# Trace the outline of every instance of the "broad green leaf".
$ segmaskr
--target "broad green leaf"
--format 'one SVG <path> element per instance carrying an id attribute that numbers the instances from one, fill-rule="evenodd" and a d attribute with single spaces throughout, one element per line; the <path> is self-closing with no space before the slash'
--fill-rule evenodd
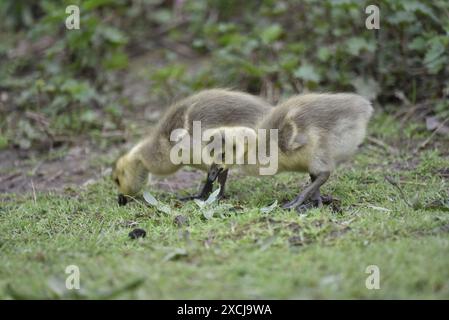
<path id="1" fill-rule="evenodd" d="M 260 208 L 260 212 L 263 213 L 269 213 L 273 211 L 277 206 L 278 205 L 278 201 L 276 199 L 275 202 L 269 206 L 267 207 Z"/>
<path id="2" fill-rule="evenodd" d="M 220 187 L 215 190 L 215 191 L 210 194 L 208 198 L 205 202 L 206 205 L 209 205 L 218 200 L 217 199 L 217 198 L 220 192 L 221 188 Z"/>
<path id="3" fill-rule="evenodd" d="M 7 137 L 3 135 L 0 132 L 0 150 L 3 149 L 5 149 L 8 145 L 8 141 Z"/>
<path id="4" fill-rule="evenodd" d="M 279 39 L 283 32 L 282 28 L 279 24 L 275 24 L 262 30 L 260 37 L 261 37 L 263 43 L 268 44 L 269 44 Z"/>
<path id="5" fill-rule="evenodd" d="M 128 66 L 128 57 L 125 53 L 121 52 L 115 52 L 106 59 L 103 64 L 106 69 L 111 70 L 117 70 L 125 68 Z"/>
<path id="6" fill-rule="evenodd" d="M 175 260 L 181 257 L 186 256 L 188 255 L 187 250 L 183 248 L 175 248 L 174 250 L 170 252 L 164 257 L 163 261 L 166 261 Z"/>
<path id="7" fill-rule="evenodd" d="M 313 66 L 309 64 L 305 64 L 300 67 L 294 72 L 294 76 L 300 79 L 317 83 L 321 80 L 321 78 L 319 74 Z"/>
<path id="8" fill-rule="evenodd" d="M 328 61 L 332 54 L 331 50 L 329 48 L 325 47 L 320 47 L 318 51 L 318 55 L 317 55 L 319 60 L 324 62 Z"/>
<path id="9" fill-rule="evenodd" d="M 146 190 L 143 194 L 143 197 L 146 202 L 152 206 L 155 206 L 158 211 L 168 214 L 171 214 L 172 212 L 171 208 L 167 205 L 160 202 L 152 195 L 147 191 Z"/>
<path id="10" fill-rule="evenodd" d="M 432 38 L 429 44 L 430 45 L 425 55 L 424 59 L 424 63 L 431 74 L 435 74 L 439 72 L 449 61 L 449 57 L 445 54 L 447 49 L 443 42 L 444 41 L 440 37 Z"/>
<path id="11" fill-rule="evenodd" d="M 425 38 L 420 36 L 417 37 L 413 39 L 413 40 L 408 46 L 409 49 L 414 50 L 420 51 L 426 48 L 427 47 Z"/>
<path id="12" fill-rule="evenodd" d="M 165 204 L 159 203 L 157 207 L 158 211 L 162 212 L 166 214 L 171 214 L 172 212 L 171 208 L 167 205 Z"/>
<path id="13" fill-rule="evenodd" d="M 200 209 L 204 208 L 206 204 L 205 205 L 205 201 L 198 199 L 194 199 L 194 201 L 198 206 Z"/>
<path id="14" fill-rule="evenodd" d="M 124 44 L 127 42 L 127 38 L 125 34 L 121 31 L 118 29 L 111 27 L 104 27 L 106 28 L 102 28 L 100 33 L 102 34 L 105 39 L 114 44 Z"/>
<path id="15" fill-rule="evenodd" d="M 80 117 L 80 120 L 87 123 L 93 123 L 97 121 L 98 119 L 98 115 L 95 111 L 91 110 L 87 110 L 83 112 Z"/>
<path id="16" fill-rule="evenodd" d="M 210 209 L 203 211 L 203 216 L 208 220 L 212 218 L 215 212 L 215 210 L 213 209 Z"/>
<path id="17" fill-rule="evenodd" d="M 361 53 L 361 51 L 365 50 L 369 52 L 374 52 L 375 50 L 375 43 L 371 42 L 368 42 L 365 38 L 359 37 L 352 37 L 347 41 L 346 42 L 346 51 L 352 55 L 357 56 Z"/>
<path id="18" fill-rule="evenodd" d="M 153 206 L 157 206 L 159 203 L 157 199 L 147 191 L 146 190 L 143 194 L 143 197 L 147 203 Z"/>
<path id="19" fill-rule="evenodd" d="M 117 0 L 85 0 L 87 1 L 83 1 L 83 9 L 88 10 L 92 10 L 96 8 L 110 4 L 114 4 L 116 1 Z"/>

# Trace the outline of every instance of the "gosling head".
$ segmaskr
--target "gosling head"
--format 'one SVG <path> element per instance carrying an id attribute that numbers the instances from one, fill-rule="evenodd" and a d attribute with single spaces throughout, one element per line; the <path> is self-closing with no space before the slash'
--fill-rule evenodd
<path id="1" fill-rule="evenodd" d="M 128 197 L 133 197 L 137 195 L 144 185 L 146 181 L 148 176 L 148 172 L 145 168 L 142 162 L 131 154 L 125 154 L 119 158 L 116 162 L 112 171 L 112 178 L 118 188 L 119 193 L 118 198 L 118 204 L 122 206 L 128 202 Z"/>

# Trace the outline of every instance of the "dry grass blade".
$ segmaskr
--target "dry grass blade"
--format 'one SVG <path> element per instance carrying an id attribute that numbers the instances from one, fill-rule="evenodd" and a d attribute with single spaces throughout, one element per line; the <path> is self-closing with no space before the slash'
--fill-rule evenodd
<path id="1" fill-rule="evenodd" d="M 389 153 L 395 155 L 399 155 L 399 150 L 387 144 L 381 140 L 373 137 L 367 137 L 367 140 L 371 143 L 382 148 L 388 152 Z"/>
<path id="2" fill-rule="evenodd" d="M 440 129 L 444 127 L 445 124 L 449 121 L 449 117 L 447 118 L 439 124 L 439 125 L 426 140 L 419 145 L 414 151 L 414 155 L 422 149 L 425 148 L 439 131 Z"/>
<path id="3" fill-rule="evenodd" d="M 399 191 L 401 197 L 404 201 L 409 207 L 413 208 L 413 205 L 408 201 L 406 196 L 402 189 L 397 182 L 393 178 L 389 176 L 385 176 L 385 180 L 391 184 L 393 186 Z"/>

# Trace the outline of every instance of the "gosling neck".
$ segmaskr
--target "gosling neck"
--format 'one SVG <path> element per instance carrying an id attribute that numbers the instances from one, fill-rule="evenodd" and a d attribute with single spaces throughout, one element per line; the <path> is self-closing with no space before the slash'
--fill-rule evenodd
<path id="1" fill-rule="evenodd" d="M 171 145 L 168 142 L 161 138 L 154 137 L 150 137 L 142 141 L 135 146 L 130 152 L 130 156 L 137 158 L 145 169 L 150 173 L 157 175 L 165 175 L 173 173 L 180 167 L 173 164 L 169 157 Z"/>

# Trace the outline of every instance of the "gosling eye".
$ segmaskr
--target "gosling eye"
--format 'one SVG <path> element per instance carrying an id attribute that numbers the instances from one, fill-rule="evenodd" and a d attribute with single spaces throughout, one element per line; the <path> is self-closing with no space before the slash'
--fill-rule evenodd
<path id="1" fill-rule="evenodd" d="M 120 183 L 118 178 L 115 178 L 114 182 L 119 186 L 120 186 Z"/>

